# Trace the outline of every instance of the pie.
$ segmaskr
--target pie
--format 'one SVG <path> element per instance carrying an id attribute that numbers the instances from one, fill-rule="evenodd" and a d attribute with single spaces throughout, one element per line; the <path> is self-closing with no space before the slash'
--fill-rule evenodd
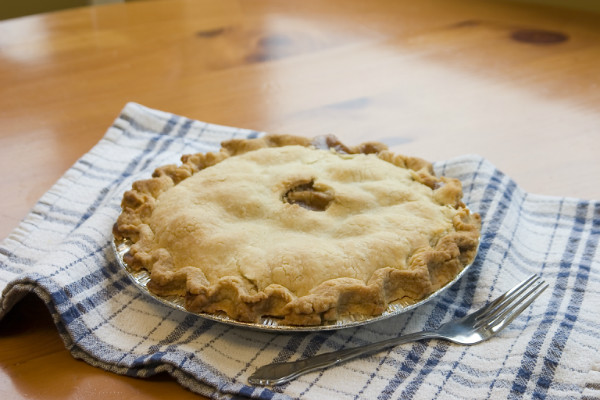
<path id="1" fill-rule="evenodd" d="M 189 312 L 223 314 L 234 320 L 253 323 L 271 317 L 283 325 L 320 325 L 348 316 L 371 317 L 381 315 L 392 302 L 415 303 L 447 284 L 476 256 L 480 233 L 480 216 L 468 209 L 462 201 L 462 185 L 457 179 L 436 176 L 430 163 L 418 158 L 394 154 L 381 143 L 366 143 L 356 146 L 346 146 L 331 136 L 312 139 L 287 135 L 270 135 L 255 139 L 237 139 L 223 142 L 219 152 L 183 155 L 180 165 L 166 165 L 155 170 L 152 178 L 138 181 L 123 196 L 121 213 L 113 229 L 115 238 L 131 243 L 123 261 L 133 270 L 148 270 L 150 277 L 147 289 L 160 296 L 181 295 Z"/>

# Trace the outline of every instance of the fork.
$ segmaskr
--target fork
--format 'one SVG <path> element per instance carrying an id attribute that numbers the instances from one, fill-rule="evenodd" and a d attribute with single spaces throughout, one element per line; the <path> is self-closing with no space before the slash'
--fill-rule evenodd
<path id="1" fill-rule="evenodd" d="M 357 357 L 379 351 L 389 347 L 413 341 L 428 339 L 444 339 L 454 343 L 465 345 L 473 345 L 484 341 L 494 336 L 507 326 L 531 304 L 549 285 L 534 274 L 519 284 L 480 309 L 459 319 L 445 323 L 435 330 L 412 333 L 359 347 L 344 349 L 297 361 L 268 364 L 257 369 L 248 379 L 249 383 L 255 385 L 277 385 L 285 383 L 307 373 L 333 366 Z"/>

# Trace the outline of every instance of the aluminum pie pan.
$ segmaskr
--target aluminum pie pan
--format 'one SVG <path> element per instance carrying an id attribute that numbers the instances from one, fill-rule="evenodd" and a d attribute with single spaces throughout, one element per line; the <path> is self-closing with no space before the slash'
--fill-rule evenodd
<path id="1" fill-rule="evenodd" d="M 118 265 L 123 269 L 133 283 L 146 295 L 167 306 L 198 317 L 237 327 L 274 332 L 305 332 L 328 331 L 360 326 L 377 322 L 406 313 L 431 301 L 443 293 L 458 281 L 468 271 L 472 264 L 465 266 L 462 271 L 457 274 L 454 279 L 441 288 L 416 303 L 402 304 L 398 301 L 390 303 L 385 311 L 380 315 L 372 317 L 346 316 L 335 321 L 327 321 L 321 325 L 301 326 L 280 324 L 277 318 L 264 317 L 255 323 L 237 321 L 228 317 L 225 313 L 213 314 L 191 312 L 184 307 L 184 298 L 180 296 L 160 296 L 153 293 L 148 289 L 147 285 L 150 280 L 150 274 L 145 270 L 136 271 L 132 269 L 124 262 L 123 257 L 129 250 L 131 243 L 127 240 L 119 240 L 115 238 L 111 243 Z"/>

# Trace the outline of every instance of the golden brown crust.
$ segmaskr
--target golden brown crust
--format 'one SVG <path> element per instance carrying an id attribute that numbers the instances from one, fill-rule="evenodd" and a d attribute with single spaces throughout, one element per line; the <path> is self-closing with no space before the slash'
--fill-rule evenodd
<path id="1" fill-rule="evenodd" d="M 285 135 L 270 135 L 258 139 L 225 141 L 218 153 L 183 155 L 181 166 L 169 165 L 157 168 L 151 179 L 138 181 L 123 195 L 122 211 L 113 230 L 116 239 L 130 239 L 132 245 L 124 260 L 131 268 L 149 270 L 151 278 L 148 288 L 156 294 L 185 296 L 188 311 L 209 313 L 224 312 L 235 320 L 254 322 L 265 316 L 280 318 L 283 325 L 317 325 L 347 315 L 375 316 L 381 314 L 392 301 L 416 302 L 451 281 L 475 256 L 478 246 L 480 223 L 479 215 L 471 213 L 462 202 L 462 189 L 459 180 L 434 175 L 431 164 L 421 159 L 393 154 L 381 143 L 367 143 L 352 147 L 345 146 L 333 136 L 314 139 Z M 225 160 L 235 158 L 236 162 L 250 162 L 252 167 L 267 158 L 288 168 L 296 158 L 311 157 L 317 151 L 319 168 L 304 176 L 301 169 L 284 179 L 270 181 L 261 174 L 255 185 L 278 187 L 273 196 L 253 193 L 224 185 L 218 168 L 240 168 Z M 251 235 L 265 235 L 262 230 L 244 236 L 242 229 L 226 236 L 211 227 L 213 223 L 227 225 L 229 217 L 237 224 L 255 220 L 256 226 L 266 225 L 285 241 L 287 232 L 291 232 L 288 247 L 266 248 L 280 258 L 267 257 Z M 201 171 L 202 185 L 200 198 L 203 204 L 202 214 L 187 215 L 168 208 L 173 200 L 180 209 L 196 209 L 197 188 L 188 187 L 196 181 L 187 179 Z M 404 185 L 393 191 L 381 180 L 391 173 L 405 180 L 406 187 L 417 188 L 418 196 L 402 192 Z M 373 178 L 355 165 L 383 169 L 381 176 Z M 382 234 L 381 221 L 391 219 L 396 224 Z M 410 223 L 398 222 L 414 218 L 418 233 L 413 232 Z M 226 213 L 211 214 L 217 206 L 225 209 Z M 230 239 L 233 234 L 240 234 L 239 245 Z M 238 181 L 227 175 L 236 184 L 243 185 L 245 177 Z M 216 257 L 236 253 L 236 258 Z M 355 191 L 355 185 L 362 185 L 365 190 Z M 278 230 L 282 225 L 287 230 L 283 235 Z M 211 190 L 223 195 L 215 199 Z M 421 228 L 425 220 L 432 228 Z M 230 204 L 230 197 L 241 197 Z M 283 214 L 273 217 L 279 208 Z M 406 230 L 403 237 L 396 231 Z M 331 149 L 324 153 L 315 149 Z M 273 204 L 266 210 L 264 204 Z"/>

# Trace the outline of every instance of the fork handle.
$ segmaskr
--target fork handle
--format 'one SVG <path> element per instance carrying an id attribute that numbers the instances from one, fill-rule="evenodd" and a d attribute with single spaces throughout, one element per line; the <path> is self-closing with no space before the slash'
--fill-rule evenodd
<path id="1" fill-rule="evenodd" d="M 392 346 L 414 341 L 426 339 L 439 338 L 439 335 L 432 331 L 419 332 L 412 333 L 378 342 L 373 343 L 358 347 L 339 350 L 292 362 L 275 363 L 266 365 L 259 368 L 247 379 L 249 383 L 255 385 L 276 385 L 285 383 L 307 373 L 336 365 L 363 355 L 376 352 Z"/>

